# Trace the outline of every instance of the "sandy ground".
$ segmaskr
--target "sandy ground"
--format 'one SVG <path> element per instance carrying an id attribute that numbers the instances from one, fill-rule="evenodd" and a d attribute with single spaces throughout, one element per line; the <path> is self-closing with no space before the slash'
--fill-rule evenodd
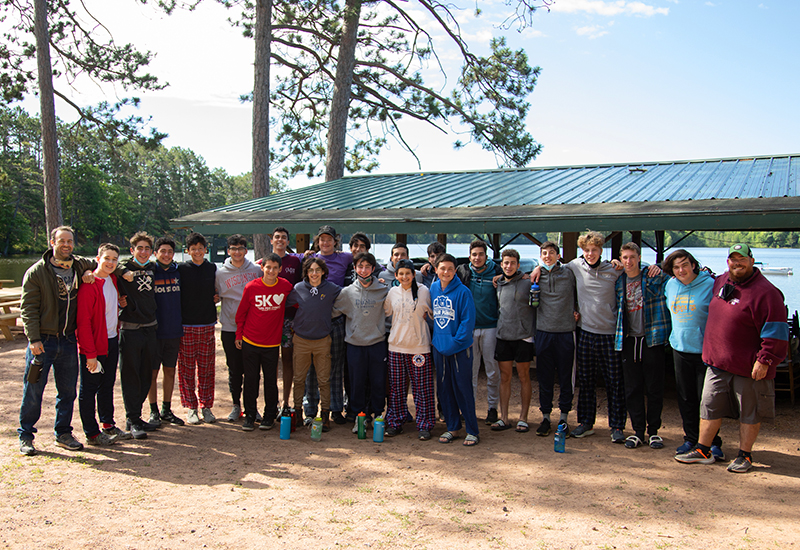
<path id="1" fill-rule="evenodd" d="M 793 548 L 800 547 L 800 408 L 781 398 L 776 421 L 764 426 L 756 445 L 755 468 L 745 476 L 726 473 L 724 465 L 682 465 L 671 459 L 682 434 L 673 390 L 668 390 L 662 434 L 667 444 L 665 450 L 629 449 L 612 444 L 605 428 L 585 440 L 568 439 L 566 454 L 554 454 L 552 437 L 536 437 L 533 433 L 493 432 L 481 425 L 481 444 L 475 448 L 418 441 L 413 429 L 381 444 L 359 440 L 344 426 L 336 426 L 317 443 L 310 440 L 308 431 L 296 432 L 290 441 L 280 441 L 277 429 L 244 433 L 238 424 L 223 422 L 193 427 L 166 426 L 144 441 L 126 441 L 109 448 L 70 452 L 55 446 L 52 431 L 55 391 L 52 379 L 46 391 L 35 458 L 19 455 L 16 431 L 24 363 L 24 341 L 19 337 L 14 343 L 0 342 L 0 544 L 3 548 L 337 548 Z M 218 347 L 216 414 L 224 418 L 230 409 L 224 358 Z M 735 454 L 738 425 L 725 421 L 722 433 L 726 454 Z M 597 427 L 606 426 L 605 401 L 601 390 Z M 519 412 L 517 380 L 512 395 L 512 418 Z M 121 394 L 116 388 L 117 422 L 124 419 Z M 76 406 L 73 424 L 77 438 L 84 441 Z M 485 414 L 485 389 L 478 406 L 479 416 Z M 174 411 L 186 414 L 175 397 Z M 535 408 L 530 423 L 540 418 Z M 434 436 L 445 430 L 437 423 Z M 539 402 L 534 381 L 534 404 Z"/>

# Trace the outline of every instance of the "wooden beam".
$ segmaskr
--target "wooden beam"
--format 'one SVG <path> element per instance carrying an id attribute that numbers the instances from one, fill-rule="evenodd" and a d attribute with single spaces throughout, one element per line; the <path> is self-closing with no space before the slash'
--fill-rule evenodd
<path id="1" fill-rule="evenodd" d="M 400 243 L 407 244 L 407 234 L 403 233 L 397 233 L 396 236 L 396 243 Z"/>
<path id="2" fill-rule="evenodd" d="M 623 236 L 622 232 L 612 232 L 611 247 L 612 248 L 611 255 L 612 258 L 619 259 L 620 249 L 623 243 Z"/>
<path id="3" fill-rule="evenodd" d="M 665 235 L 665 231 L 661 230 L 655 230 L 656 248 L 656 263 L 659 264 L 664 261 L 664 249 L 665 247 L 664 243 Z"/>
<path id="4" fill-rule="evenodd" d="M 300 253 L 304 252 L 309 249 L 310 238 L 310 234 L 296 234 L 296 252 Z"/>
<path id="5" fill-rule="evenodd" d="M 631 231 L 631 240 L 641 248 L 641 238 L 642 232 L 640 231 Z"/>
<path id="6" fill-rule="evenodd" d="M 566 263 L 577 257 L 577 242 L 579 234 L 578 232 L 564 232 L 562 235 L 562 260 Z"/>
<path id="7" fill-rule="evenodd" d="M 491 244 L 493 252 L 493 260 L 500 260 L 501 246 L 501 233 L 492 233 L 491 236 Z"/>
<path id="8" fill-rule="evenodd" d="M 438 234 L 437 235 L 437 241 L 442 244 L 446 247 L 447 245 L 447 233 L 440 233 Z"/>
<path id="9" fill-rule="evenodd" d="M 522 235 L 534 243 L 538 246 L 541 246 L 542 242 L 541 242 L 532 235 L 529 233 L 522 233 Z"/>

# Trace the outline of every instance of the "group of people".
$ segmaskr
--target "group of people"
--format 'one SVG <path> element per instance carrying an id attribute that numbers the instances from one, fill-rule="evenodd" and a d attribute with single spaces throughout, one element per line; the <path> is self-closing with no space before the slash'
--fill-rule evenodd
<path id="1" fill-rule="evenodd" d="M 385 416 L 387 437 L 401 434 L 407 421 L 415 422 L 419 440 L 429 440 L 437 417 L 437 403 L 446 428 L 437 440 L 447 445 L 463 435 L 465 447 L 480 443 L 476 406 L 478 373 L 483 364 L 487 375 L 487 424 L 493 430 L 527 432 L 532 391 L 529 367 L 535 357 L 542 417 L 536 435 L 549 435 L 555 425 L 569 435 L 575 373 L 580 387 L 573 438 L 594 434 L 597 377 L 604 376 L 612 441 L 628 448 L 665 446 L 660 436 L 667 343 L 672 349 L 685 442 L 676 451 L 677 461 L 707 463 L 724 459 L 718 432 L 724 416 L 740 418 L 740 450 L 727 469 L 739 473 L 750 469 L 752 447 L 762 420 L 774 416 L 774 370 L 787 353 L 788 328 L 782 294 L 759 273 L 747 244 L 736 244 L 729 251 L 727 272 L 714 278 L 687 250 L 676 250 L 658 267 L 643 268 L 637 244 L 623 244 L 618 261 L 602 261 L 603 235 L 590 231 L 577 240 L 582 256 L 562 264 L 558 244 L 544 242 L 532 273 L 522 273 L 517 250 L 503 249 L 499 265 L 489 258 L 484 240 L 470 243 L 469 262 L 460 266 L 438 241 L 428 246 L 428 263 L 416 271 L 405 244 L 395 244 L 388 265 L 379 266 L 364 232 L 352 235 L 349 252 L 337 251 L 341 237 L 327 224 L 315 235 L 313 252 L 290 253 L 288 231 L 280 227 L 272 231 L 272 252 L 255 263 L 246 258 L 247 240 L 240 234 L 227 238 L 228 258 L 220 269 L 205 259 L 209 244 L 196 232 L 186 237 L 187 262 L 175 263 L 176 244 L 169 236 L 155 240 L 141 231 L 130 239 L 131 258 L 120 265 L 118 246 L 103 243 L 95 260 L 73 256 L 74 231 L 65 225 L 52 231 L 49 250 L 24 276 L 21 309 L 28 345 L 19 431 L 21 454 L 32 455 L 44 388 L 52 368 L 57 389 L 55 431 L 57 444 L 73 451 L 84 447 L 72 434 L 72 411 L 80 376 L 79 410 L 88 445 L 109 445 L 126 438 L 143 439 L 163 423 L 185 424 L 170 408 L 177 369 L 181 402 L 189 424 L 215 423 L 215 333 L 217 306 L 233 407 L 227 418 L 247 431 L 272 429 L 279 415 L 292 415 L 298 427 L 319 416 L 323 431 L 365 415 L 367 427 L 376 416 Z M 113 397 L 118 362 L 126 420 L 125 430 L 115 425 Z M 515 364 L 521 384 L 521 412 L 515 425 L 510 418 L 511 381 Z M 558 421 L 552 418 L 556 380 L 560 388 Z M 406 407 L 409 385 L 413 394 L 415 416 Z M 162 372 L 162 406 L 157 399 L 158 372 Z M 279 357 L 283 375 L 282 396 L 277 383 Z M 151 405 L 147 422 L 141 415 L 145 400 Z M 622 433 L 629 415 L 633 434 Z M 263 378 L 263 410 L 257 406 Z"/>

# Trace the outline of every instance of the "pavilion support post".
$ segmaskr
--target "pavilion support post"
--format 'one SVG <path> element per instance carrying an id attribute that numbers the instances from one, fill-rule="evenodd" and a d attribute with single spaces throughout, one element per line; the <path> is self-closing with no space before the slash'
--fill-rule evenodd
<path id="1" fill-rule="evenodd" d="M 564 232 L 562 235 L 562 259 L 564 263 L 568 262 L 577 257 L 577 243 L 579 232 Z"/>
<path id="2" fill-rule="evenodd" d="M 443 234 L 437 234 L 437 241 L 446 247 L 447 245 L 447 234 L 445 233 Z"/>
<path id="3" fill-rule="evenodd" d="M 396 243 L 400 243 L 407 244 L 407 234 L 402 234 L 398 233 L 397 235 L 396 233 Z"/>
<path id="4" fill-rule="evenodd" d="M 615 232 L 612 237 L 611 242 L 611 257 L 619 260 L 620 250 L 623 243 L 623 232 Z"/>
<path id="5" fill-rule="evenodd" d="M 501 237 L 501 233 L 495 233 L 491 235 L 491 244 L 493 252 L 493 260 L 500 260 Z"/>
<path id="6" fill-rule="evenodd" d="M 664 261 L 665 239 L 665 231 L 661 230 L 655 231 L 656 249 L 656 263 L 660 264 Z"/>
<path id="7" fill-rule="evenodd" d="M 310 241 L 310 234 L 296 234 L 296 252 L 300 253 L 304 252 L 309 249 Z"/>
<path id="8" fill-rule="evenodd" d="M 641 236 L 642 232 L 640 231 L 631 231 L 631 241 L 641 248 Z"/>

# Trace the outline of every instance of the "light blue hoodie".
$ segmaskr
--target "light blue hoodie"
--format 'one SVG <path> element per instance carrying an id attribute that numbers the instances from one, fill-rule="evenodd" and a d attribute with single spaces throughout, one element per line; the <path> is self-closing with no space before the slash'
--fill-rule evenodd
<path id="1" fill-rule="evenodd" d="M 702 353 L 704 334 L 711 299 L 713 292 L 714 278 L 705 271 L 701 271 L 689 285 L 685 285 L 673 276 L 667 283 L 665 289 L 666 301 L 672 318 L 672 329 L 669 339 L 670 345 L 679 352 L 698 354 Z"/>

